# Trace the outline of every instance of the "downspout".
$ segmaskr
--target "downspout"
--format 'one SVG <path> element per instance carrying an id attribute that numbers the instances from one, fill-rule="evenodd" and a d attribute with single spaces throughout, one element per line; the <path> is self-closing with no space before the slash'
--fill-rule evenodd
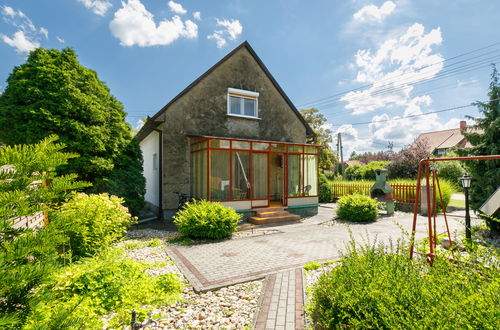
<path id="1" fill-rule="evenodd" d="M 158 178 L 159 192 L 159 211 L 158 218 L 159 220 L 163 220 L 163 188 L 162 184 L 163 172 L 163 135 L 162 130 L 154 128 L 153 130 L 159 133 L 159 144 L 158 148 L 159 162 L 159 174 Z"/>

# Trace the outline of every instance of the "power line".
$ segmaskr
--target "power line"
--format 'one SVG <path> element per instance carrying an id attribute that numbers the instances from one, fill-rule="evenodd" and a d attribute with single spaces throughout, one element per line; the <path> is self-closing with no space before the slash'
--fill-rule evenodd
<path id="1" fill-rule="evenodd" d="M 469 55 L 495 46 L 500 45 L 500 41 L 495 43 L 491 44 L 471 51 L 457 55 L 447 59 L 430 64 L 420 68 L 420 71 L 433 66 L 450 61 L 454 59 Z M 298 107 L 305 107 L 311 104 L 315 104 L 327 99 L 335 97 L 344 95 L 350 92 L 358 91 L 372 86 L 374 84 L 370 83 L 371 84 L 366 84 L 359 87 L 341 92 L 325 97 L 315 100 L 304 103 Z M 381 81 L 385 81 L 407 75 L 407 73 L 403 73 L 399 75 L 380 80 Z M 484 54 L 483 54 L 479 56 L 484 56 Z"/>

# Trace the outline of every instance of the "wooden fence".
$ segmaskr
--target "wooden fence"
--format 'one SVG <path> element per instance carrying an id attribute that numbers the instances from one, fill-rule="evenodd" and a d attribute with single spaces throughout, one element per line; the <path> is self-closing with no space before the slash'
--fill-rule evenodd
<path id="1" fill-rule="evenodd" d="M 346 195 L 350 195 L 356 193 L 368 196 L 370 196 L 370 190 L 372 185 L 361 184 L 343 183 L 332 183 L 331 190 L 332 188 L 332 194 L 334 198 L 338 198 Z M 393 194 L 394 200 L 398 202 L 409 203 L 414 203 L 416 194 L 416 185 L 392 184 Z"/>
<path id="2" fill-rule="evenodd" d="M 10 219 L 12 223 L 12 227 L 16 229 L 20 228 L 33 229 L 42 227 L 44 224 L 45 217 L 44 212 L 38 212 L 31 216 L 22 216 Z"/>

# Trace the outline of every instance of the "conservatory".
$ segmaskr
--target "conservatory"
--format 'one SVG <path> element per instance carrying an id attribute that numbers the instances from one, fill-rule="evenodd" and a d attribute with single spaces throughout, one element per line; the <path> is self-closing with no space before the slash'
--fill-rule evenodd
<path id="1" fill-rule="evenodd" d="M 237 210 L 246 210 L 258 207 L 266 207 L 279 205 L 291 207 L 318 205 L 318 145 L 300 144 L 268 141 L 202 136 L 190 136 L 191 150 L 191 192 L 193 197 L 213 201 L 218 201 Z"/>

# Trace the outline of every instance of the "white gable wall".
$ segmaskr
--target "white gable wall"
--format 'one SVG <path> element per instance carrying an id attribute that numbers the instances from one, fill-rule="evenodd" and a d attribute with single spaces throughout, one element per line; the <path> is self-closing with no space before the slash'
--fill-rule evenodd
<path id="1" fill-rule="evenodd" d="M 153 130 L 149 135 L 140 142 L 140 146 L 143 157 L 143 172 L 146 182 L 146 187 L 145 200 L 149 203 L 159 208 L 159 179 L 161 162 L 159 150 L 159 132 Z"/>

